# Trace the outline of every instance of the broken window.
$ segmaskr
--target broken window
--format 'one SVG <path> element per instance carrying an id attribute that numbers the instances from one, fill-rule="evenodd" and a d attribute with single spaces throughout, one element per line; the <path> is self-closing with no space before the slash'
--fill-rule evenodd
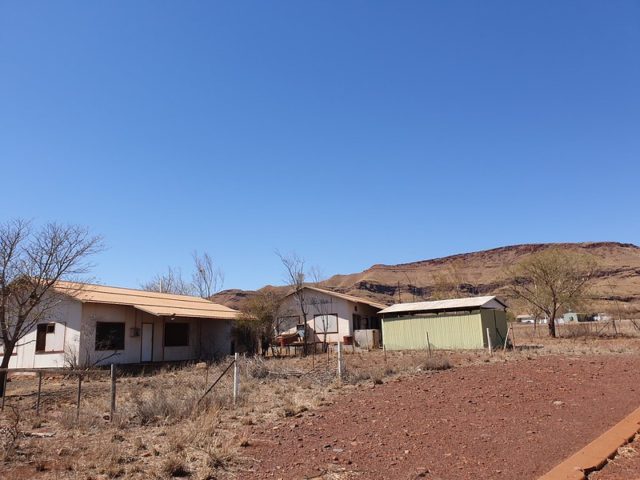
<path id="1" fill-rule="evenodd" d="M 96 322 L 95 351 L 116 350 L 124 350 L 125 340 L 125 323 L 101 322 Z"/>
<path id="2" fill-rule="evenodd" d="M 37 325 L 36 336 L 36 352 L 44 352 L 52 349 L 51 348 L 47 349 L 47 334 L 55 334 L 55 323 L 43 323 Z"/>
<path id="3" fill-rule="evenodd" d="M 189 323 L 175 323 L 165 323 L 165 329 L 164 344 L 166 347 L 185 346 L 189 345 Z"/>

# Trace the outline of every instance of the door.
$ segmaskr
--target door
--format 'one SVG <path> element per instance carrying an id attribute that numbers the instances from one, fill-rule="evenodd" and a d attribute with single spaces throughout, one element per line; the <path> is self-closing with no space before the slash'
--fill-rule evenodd
<path id="1" fill-rule="evenodd" d="M 142 326 L 141 351 L 141 362 L 151 362 L 153 358 L 153 323 L 143 323 Z"/>

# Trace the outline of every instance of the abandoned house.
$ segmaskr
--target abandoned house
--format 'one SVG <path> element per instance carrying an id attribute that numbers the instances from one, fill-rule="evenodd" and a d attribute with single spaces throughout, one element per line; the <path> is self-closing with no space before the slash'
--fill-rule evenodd
<path id="1" fill-rule="evenodd" d="M 278 312 L 277 334 L 288 332 L 297 332 L 300 339 L 304 336 L 305 324 L 307 331 L 307 337 L 310 342 L 321 343 L 332 343 L 343 342 L 349 345 L 353 342 L 363 348 L 374 348 L 380 345 L 380 321 L 378 313 L 385 305 L 362 298 L 336 292 L 312 286 L 305 286 L 299 294 L 293 292 L 286 296 Z M 303 307 L 307 318 L 305 323 L 302 312 Z"/>
<path id="2" fill-rule="evenodd" d="M 87 366 L 112 363 L 136 363 L 191 360 L 203 358 L 213 358 L 231 353 L 232 347 L 232 323 L 238 314 L 236 310 L 196 297 L 105 286 L 60 282 L 55 287 L 55 304 L 47 313 L 46 319 L 40 322 L 19 341 L 10 362 L 10 368 L 51 368 L 67 366 Z"/>
<path id="3" fill-rule="evenodd" d="M 385 348 L 390 350 L 421 349 L 433 348 L 440 349 L 479 349 L 488 347 L 487 330 L 493 347 L 503 343 L 507 334 L 506 305 L 494 296 L 485 296 L 410 303 L 399 303 L 379 311 L 382 318 L 382 332 Z"/>

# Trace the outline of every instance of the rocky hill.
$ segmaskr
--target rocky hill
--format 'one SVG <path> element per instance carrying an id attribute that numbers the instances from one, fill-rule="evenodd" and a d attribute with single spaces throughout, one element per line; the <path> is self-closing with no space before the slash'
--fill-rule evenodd
<path id="1" fill-rule="evenodd" d="M 611 242 L 592 242 L 585 243 L 530 244 L 510 246 L 434 259 L 395 265 L 375 265 L 362 272 L 344 275 L 336 275 L 321 283 L 323 287 L 389 304 L 401 302 L 428 300 L 441 295 L 453 286 L 460 296 L 484 295 L 491 294 L 497 295 L 509 302 L 513 300 L 507 295 L 504 268 L 519 262 L 531 254 L 553 247 L 590 254 L 597 257 L 599 265 L 598 275 L 593 287 L 594 297 L 593 310 L 635 316 L 640 310 L 640 247 L 630 244 Z M 215 295 L 214 301 L 236 308 L 254 292 L 238 290 L 226 290 Z M 515 310 L 523 308 L 513 301 Z"/>

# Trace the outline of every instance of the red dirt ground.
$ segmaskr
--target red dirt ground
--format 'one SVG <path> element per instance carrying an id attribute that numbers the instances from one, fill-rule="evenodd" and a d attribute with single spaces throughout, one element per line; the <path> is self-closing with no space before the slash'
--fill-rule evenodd
<path id="1" fill-rule="evenodd" d="M 244 454 L 255 459 L 252 472 L 243 472 L 243 478 L 329 478 L 466 480 L 471 478 L 490 479 L 535 479 L 612 426 L 640 405 L 640 372 L 638 355 L 543 357 L 527 360 L 471 366 L 395 380 L 383 385 L 365 387 L 338 398 L 333 405 L 270 425 L 252 427 Z"/>

